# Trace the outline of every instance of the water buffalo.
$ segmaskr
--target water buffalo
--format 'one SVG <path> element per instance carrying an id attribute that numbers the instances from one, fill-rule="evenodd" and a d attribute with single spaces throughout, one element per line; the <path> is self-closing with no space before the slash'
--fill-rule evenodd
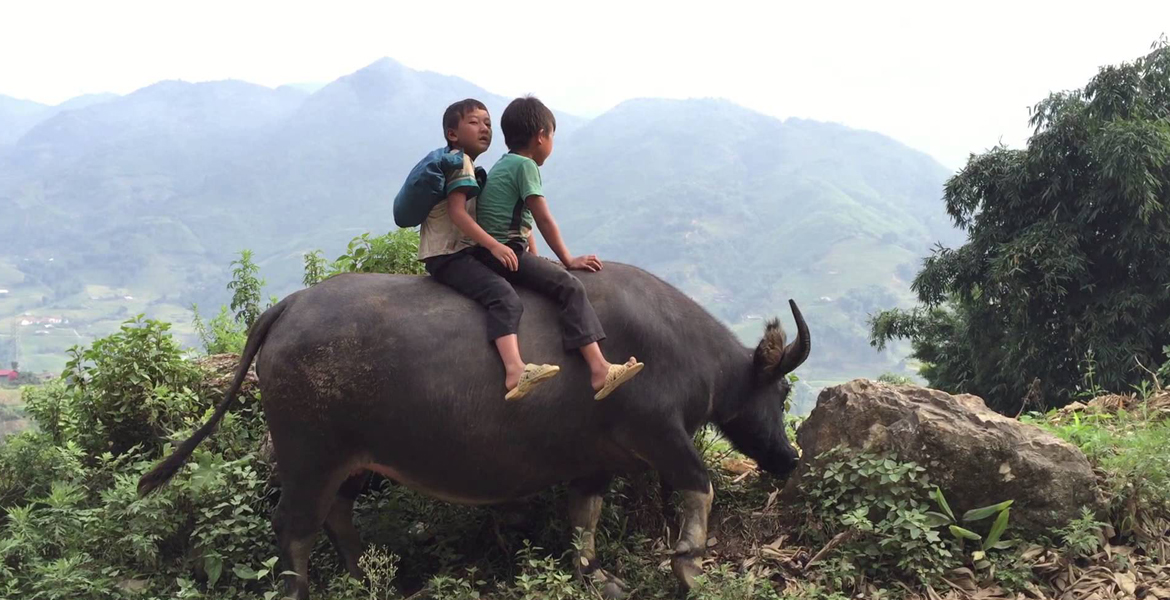
<path id="1" fill-rule="evenodd" d="M 308 555 L 323 525 L 352 574 L 359 576 L 360 538 L 352 522 L 353 493 L 338 493 L 369 469 L 427 495 L 454 503 L 489 504 L 521 498 L 568 481 L 570 522 L 582 531 L 577 570 L 612 595 L 620 595 L 619 581 L 598 567 L 594 542 L 603 496 L 613 476 L 649 468 L 682 497 L 682 516 L 671 568 L 686 590 L 700 571 L 713 492 L 705 465 L 693 443 L 693 434 L 706 423 L 714 423 L 734 445 L 770 473 L 783 479 L 795 467 L 797 456 L 784 434 L 785 376 L 808 358 L 810 333 L 794 301 L 790 303 L 799 334 L 789 346 L 777 320 L 769 323 L 757 348 L 744 348 L 730 331 L 680 291 L 642 269 L 611 262 L 601 272 L 578 274 L 608 335 L 601 348 L 611 357 L 635 356 L 647 365 L 642 373 L 602 401 L 594 401 L 587 367 L 578 352 L 563 350 L 556 308 L 548 299 L 519 291 L 526 309 L 519 334 L 523 356 L 529 361 L 561 364 L 561 373 L 520 401 L 504 401 L 503 367 L 486 334 L 484 313 L 477 305 L 426 277 L 379 274 L 343 274 L 292 294 L 265 312 L 252 327 L 233 383 L 211 419 L 138 483 L 143 496 L 170 479 L 227 412 L 254 356 L 264 409 L 276 456 L 283 489 L 272 519 L 284 568 L 297 574 L 288 576 L 289 596 L 308 598 Z"/>

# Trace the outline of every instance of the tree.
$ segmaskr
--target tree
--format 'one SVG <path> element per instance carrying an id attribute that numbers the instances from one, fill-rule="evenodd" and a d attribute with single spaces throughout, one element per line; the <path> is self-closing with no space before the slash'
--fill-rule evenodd
<path id="1" fill-rule="evenodd" d="M 260 268 L 252 261 L 252 250 L 245 249 L 240 252 L 240 258 L 231 262 L 233 268 L 233 280 L 226 286 L 233 291 L 233 295 L 230 306 L 235 313 L 236 320 L 244 326 L 245 331 L 249 330 L 254 322 L 258 319 L 262 311 L 260 304 L 261 300 L 261 290 L 265 282 L 257 277 Z"/>
<path id="2" fill-rule="evenodd" d="M 1052 94 L 1033 108 L 1030 123 L 1035 129 L 1025 149 L 996 148 L 969 159 L 967 165 L 946 183 L 943 199 L 954 222 L 968 233 L 968 242 L 958 249 L 936 248 L 911 285 L 923 306 L 910 311 L 886 310 L 870 317 L 871 344 L 880 349 L 892 338 L 910 338 L 915 357 L 927 364 L 921 373 L 933 388 L 978 394 L 1004 413 L 1018 408 L 1031 382 L 1038 377 L 1047 406 L 1061 406 L 1084 391 L 1083 362 L 1091 356 L 1094 385 L 1120 392 L 1139 382 L 1146 373 L 1139 367 L 1162 364 L 1163 347 L 1170 343 L 1170 78 L 1170 46 L 1164 37 L 1151 53 L 1132 62 L 1102 68 L 1083 89 Z"/>
<path id="3" fill-rule="evenodd" d="M 322 251 L 318 249 L 304 255 L 304 273 L 302 283 L 305 287 L 309 287 L 323 280 L 326 275 L 327 261 L 322 255 Z"/>
<path id="4" fill-rule="evenodd" d="M 261 306 L 261 290 L 266 281 L 258 278 L 259 268 L 252 260 L 253 252 L 248 249 L 242 249 L 238 260 L 232 261 L 233 271 L 233 278 L 226 287 L 234 293 L 231 302 L 231 314 L 227 306 L 221 306 L 220 312 L 216 316 L 205 322 L 200 314 L 197 305 L 192 305 L 194 327 L 207 354 L 232 353 L 241 353 L 245 344 L 248 332 L 263 310 Z M 277 303 L 274 297 L 268 306 Z"/>

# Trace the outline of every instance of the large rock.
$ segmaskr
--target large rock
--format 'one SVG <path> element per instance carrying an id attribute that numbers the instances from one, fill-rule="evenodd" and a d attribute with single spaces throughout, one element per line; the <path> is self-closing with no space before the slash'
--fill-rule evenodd
<path id="1" fill-rule="evenodd" d="M 786 494 L 799 493 L 800 477 L 819 453 L 841 445 L 857 450 L 895 453 L 901 460 L 912 460 L 925 467 L 932 482 L 940 486 L 956 513 L 1013 498 L 1010 530 L 1045 533 L 1078 517 L 1085 505 L 1100 515 L 1104 505 L 1092 470 L 1085 456 L 1077 448 L 1032 425 L 1024 424 L 989 410 L 980 398 L 970 395 L 950 395 L 940 391 L 914 386 L 892 385 L 861 379 L 823 390 L 812 413 L 798 431 L 798 442 L 802 451 L 801 463 L 785 489 Z"/>
<path id="2" fill-rule="evenodd" d="M 203 384 L 208 388 L 220 394 L 226 393 L 233 380 L 240 361 L 240 355 L 232 353 L 225 353 L 204 356 L 196 358 L 193 362 L 204 371 Z M 258 382 L 253 363 L 249 368 L 239 393 L 242 396 L 256 393 Z"/>

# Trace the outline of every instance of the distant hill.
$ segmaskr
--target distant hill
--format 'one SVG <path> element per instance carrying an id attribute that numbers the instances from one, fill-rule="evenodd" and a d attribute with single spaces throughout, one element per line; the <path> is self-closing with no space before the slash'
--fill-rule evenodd
<path id="1" fill-rule="evenodd" d="M 310 94 L 317 91 L 326 85 L 326 83 L 312 82 L 303 82 L 299 83 L 292 83 L 281 86 L 281 88 L 290 88 Z"/>
<path id="2" fill-rule="evenodd" d="M 39 115 L 50 107 L 34 102 L 0 95 L 0 145 L 12 144 L 39 121 Z"/>
<path id="3" fill-rule="evenodd" d="M 441 113 L 446 104 L 467 97 L 482 98 L 497 121 L 507 101 L 459 78 L 415 71 L 386 58 L 310 92 L 298 86 L 265 87 L 242 82 L 160 82 L 124 96 L 59 111 L 28 126 L 0 157 L 0 290 L 0 334 L 31 369 L 61 368 L 64 348 L 106 333 L 138 311 L 171 321 L 190 343 L 190 304 L 209 312 L 227 299 L 228 264 L 242 247 L 255 250 L 270 292 L 281 296 L 298 288 L 303 253 L 319 247 L 335 257 L 355 234 L 392 229 L 391 201 L 404 175 L 424 153 L 442 144 Z M 796 298 L 809 317 L 816 341 L 806 377 L 873 376 L 898 366 L 899 354 L 877 355 L 864 342 L 865 311 L 911 301 L 907 283 L 933 242 L 958 240 L 938 202 L 947 172 L 931 158 L 875 133 L 798 119 L 780 121 L 720 100 L 629 101 L 590 121 L 558 113 L 557 146 L 542 175 L 554 210 L 573 250 L 640 265 L 678 285 L 749 340 L 761 330 L 763 317 L 787 314 L 786 298 Z M 15 325 L 14 315 L 66 317 L 70 322 L 50 329 Z M 478 161 L 488 169 L 504 151 L 503 137 L 497 128 L 492 150 Z M 4 116 L 47 110 L 13 103 Z"/>
<path id="4" fill-rule="evenodd" d="M 551 205 L 574 246 L 612 259 L 641 265 L 681 287 L 750 340 L 761 332 L 765 318 L 778 314 L 791 326 L 786 299 L 795 298 L 816 332 L 816 349 L 808 364 L 825 374 L 864 373 L 873 369 L 877 356 L 866 342 L 865 317 L 880 308 L 912 302 L 908 283 L 933 244 L 962 241 L 947 219 L 939 199 L 947 171 L 933 159 L 880 135 L 836 125 L 793 119 L 783 122 L 721 100 L 638 100 L 625 103 L 585 125 L 554 152 L 545 170 Z"/>
<path id="5" fill-rule="evenodd" d="M 13 144 L 31 129 L 41 122 L 50 118 L 63 111 L 74 110 L 107 101 L 118 96 L 112 94 L 90 94 L 73 98 L 55 106 L 47 105 L 0 95 L 0 152 L 3 152 L 4 147 Z"/>

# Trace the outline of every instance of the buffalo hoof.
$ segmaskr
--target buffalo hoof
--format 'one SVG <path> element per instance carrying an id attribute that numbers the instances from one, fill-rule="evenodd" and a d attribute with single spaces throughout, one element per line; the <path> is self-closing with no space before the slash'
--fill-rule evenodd
<path id="1" fill-rule="evenodd" d="M 690 554 L 680 554 L 673 557 L 671 561 L 672 571 L 680 584 L 680 593 L 684 596 L 692 590 L 695 586 L 695 579 L 704 573 L 701 564 L 701 557 Z"/>
<path id="2" fill-rule="evenodd" d="M 606 600 L 624 600 L 628 595 L 628 585 L 622 580 L 600 568 L 594 568 L 591 572 L 585 573 L 580 570 L 578 572 L 578 576 L 581 581 L 601 595 L 600 596 Z"/>

